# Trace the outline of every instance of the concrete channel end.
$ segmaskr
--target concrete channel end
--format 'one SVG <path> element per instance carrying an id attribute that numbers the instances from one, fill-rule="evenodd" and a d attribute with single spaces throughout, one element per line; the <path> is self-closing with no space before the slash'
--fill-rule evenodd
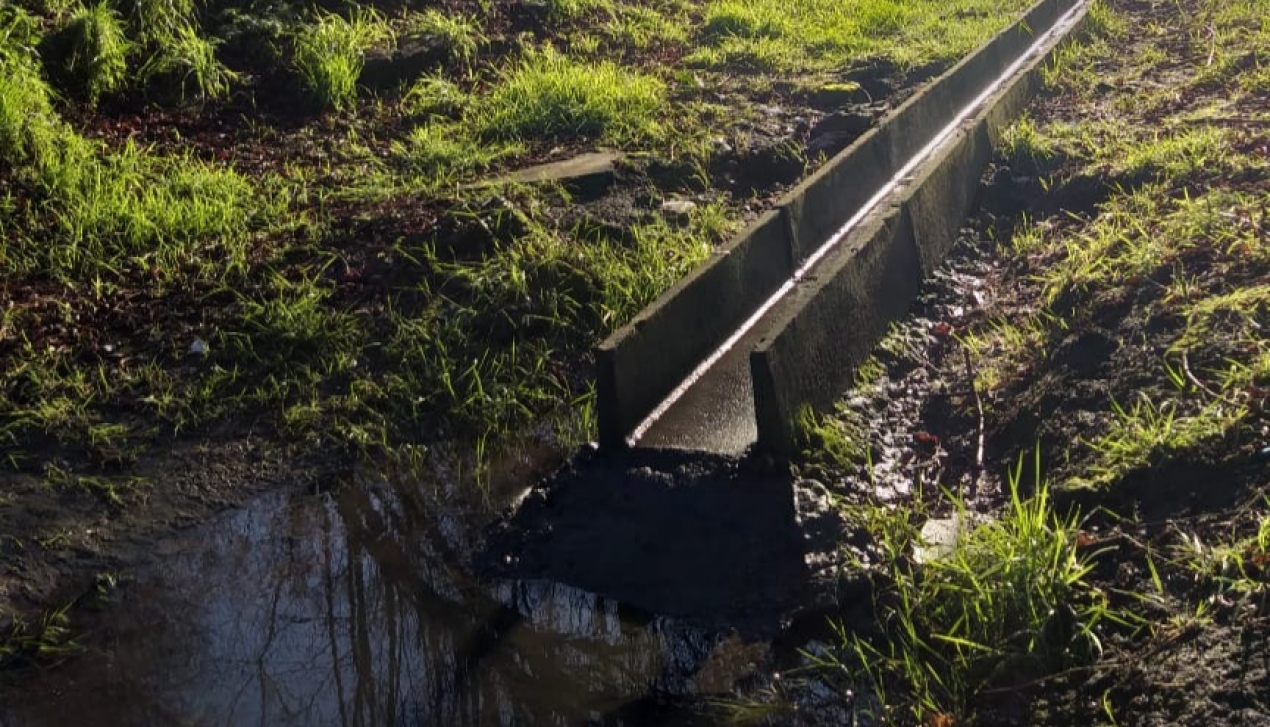
<path id="1" fill-rule="evenodd" d="M 772 210 L 761 217 L 595 349 L 598 427 L 601 446 L 621 448 L 632 430 L 672 391 L 683 377 L 793 273 L 787 223 L 779 210 Z"/>

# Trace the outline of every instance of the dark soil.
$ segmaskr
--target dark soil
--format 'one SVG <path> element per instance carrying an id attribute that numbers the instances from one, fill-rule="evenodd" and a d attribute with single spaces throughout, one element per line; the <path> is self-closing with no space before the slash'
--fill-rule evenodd
<path id="1" fill-rule="evenodd" d="M 774 636 L 794 613 L 807 607 L 816 591 L 833 585 L 833 572 L 815 571 L 817 556 L 837 549 L 836 533 L 816 529 L 824 514 L 815 489 L 793 481 L 786 470 L 763 468 L 759 462 L 672 451 L 635 451 L 623 455 L 585 455 L 529 493 L 506 518 L 492 527 L 487 540 L 483 569 L 498 576 L 563 582 L 654 613 L 735 628 L 750 638 Z"/>

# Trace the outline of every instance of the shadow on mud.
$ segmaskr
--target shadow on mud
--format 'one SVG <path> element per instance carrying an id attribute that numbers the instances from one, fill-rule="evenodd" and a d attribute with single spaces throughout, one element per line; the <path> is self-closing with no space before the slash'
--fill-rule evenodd
<path id="1" fill-rule="evenodd" d="M 638 608 L 708 626 L 728 625 L 750 636 L 771 636 L 779 630 L 782 618 L 807 600 L 810 577 L 805 558 L 805 534 L 798 521 L 793 484 L 787 471 L 764 471 L 745 461 L 694 453 L 665 450 L 628 452 L 617 456 L 596 455 L 573 463 L 549 483 L 531 492 L 512 517 L 495 527 L 482 559 L 484 568 L 504 577 L 546 579 L 601 593 Z"/>

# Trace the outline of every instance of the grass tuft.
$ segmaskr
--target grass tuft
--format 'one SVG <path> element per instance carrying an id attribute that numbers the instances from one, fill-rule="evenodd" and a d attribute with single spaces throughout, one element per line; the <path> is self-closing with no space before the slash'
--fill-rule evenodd
<path id="1" fill-rule="evenodd" d="M 66 90 L 94 105 L 104 95 L 121 90 L 127 81 L 127 57 L 131 49 L 122 19 L 105 0 L 93 5 L 78 7 L 72 12 L 66 25 L 58 32 L 47 38 L 42 53 L 52 77 Z"/>
<path id="2" fill-rule="evenodd" d="M 1002 18 L 1026 6 L 1022 1 L 956 0 L 935 5 L 894 0 L 872 0 L 845 4 L 829 0 L 713 0 L 706 6 L 704 19 L 698 32 L 701 42 L 688 58 L 695 65 L 735 72 L 738 68 L 754 71 L 829 70 L 858 65 L 864 59 L 885 58 L 902 67 L 956 58 L 967 52 L 1000 27 Z M 946 21 L 952 16 L 959 18 L 955 24 Z"/>
<path id="3" fill-rule="evenodd" d="M 222 98 L 228 94 L 231 84 L 238 76 L 217 59 L 214 42 L 201 36 L 193 26 L 187 24 L 176 27 L 141 69 L 140 73 L 143 78 L 157 80 L 166 85 L 175 86 L 182 99 L 195 95 L 201 100 Z"/>
<path id="4" fill-rule="evenodd" d="M 1055 513 L 1044 485 L 1028 498 L 1019 489 L 1020 469 L 1014 469 L 1009 480 L 1010 502 L 998 518 L 966 530 L 944 555 L 914 566 L 907 552 L 921 540 L 906 511 L 894 511 L 874 519 L 875 533 L 889 562 L 890 585 L 879 592 L 877 620 L 884 637 L 875 641 L 842 631 L 839 656 L 816 657 L 820 667 L 845 672 L 873 689 L 879 702 L 889 713 L 906 713 L 918 724 L 929 724 L 931 719 L 970 718 L 976 698 L 987 688 L 1008 688 L 1095 657 L 1100 651 L 1099 625 L 1117 618 L 1103 593 L 1088 584 L 1092 556 L 1077 549 L 1078 518 Z M 962 504 L 957 505 L 962 523 L 971 521 Z"/>
<path id="5" fill-rule="evenodd" d="M 468 15 L 446 13 L 430 7 L 422 13 L 409 16 L 400 32 L 405 37 L 420 37 L 429 39 L 442 45 L 451 59 L 470 67 L 478 52 L 488 41 L 477 19 Z"/>
<path id="6" fill-rule="evenodd" d="M 594 137 L 617 143 L 657 138 L 663 133 L 658 118 L 666 103 L 666 87 L 658 78 L 625 70 L 612 62 L 584 63 L 572 60 L 550 48 L 531 54 L 505 71 L 484 105 L 478 120 L 483 138 L 509 140 Z"/>
<path id="7" fill-rule="evenodd" d="M 1239 422 L 1246 412 L 1240 408 L 1227 406 L 1224 402 L 1218 402 L 1193 415 L 1178 415 L 1175 402 L 1169 401 L 1158 404 L 1143 396 L 1129 408 L 1113 402 L 1112 407 L 1116 420 L 1108 433 L 1087 442 L 1095 455 L 1083 475 L 1073 478 L 1069 487 L 1104 488 L 1115 484 L 1133 472 L 1162 465 L 1201 446 L 1215 442 Z"/>
<path id="8" fill-rule="evenodd" d="M 315 22 L 296 35 L 292 63 L 299 74 L 304 87 L 320 107 L 341 110 L 350 109 L 356 97 L 357 83 L 364 65 L 364 53 L 375 44 L 392 36 L 385 20 L 371 8 L 357 10 L 348 18 L 330 13 L 320 13 Z"/>
<path id="9" fill-rule="evenodd" d="M 134 36 L 143 42 L 161 45 L 177 35 L 185 28 L 189 26 L 194 17 L 196 8 L 196 0 L 125 0 L 120 4 L 134 31 Z"/>

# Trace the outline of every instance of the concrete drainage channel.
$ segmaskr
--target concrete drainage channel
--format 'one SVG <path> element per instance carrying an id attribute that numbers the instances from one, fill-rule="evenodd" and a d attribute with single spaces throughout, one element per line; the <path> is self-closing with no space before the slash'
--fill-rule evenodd
<path id="1" fill-rule="evenodd" d="M 1041 66 L 1085 18 L 1089 0 L 1040 0 L 1019 20 L 910 98 L 878 126 L 843 151 L 596 350 L 599 433 L 602 447 L 673 448 L 736 455 L 753 446 L 782 456 L 793 452 L 796 418 L 805 406 L 823 412 L 849 384 L 855 372 L 893 320 L 904 314 L 923 281 L 947 253 L 966 214 L 972 210 L 981 170 L 987 165 L 1004 128 L 1021 111 L 1039 86 Z"/>

